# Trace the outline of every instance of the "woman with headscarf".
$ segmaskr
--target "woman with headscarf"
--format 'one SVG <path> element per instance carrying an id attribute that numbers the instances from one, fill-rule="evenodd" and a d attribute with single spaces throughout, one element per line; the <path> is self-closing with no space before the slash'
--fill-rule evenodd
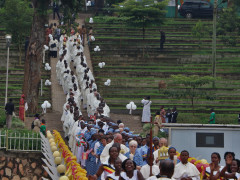
<path id="1" fill-rule="evenodd" d="M 19 117 L 23 122 L 25 119 L 25 96 L 26 95 L 22 94 L 20 99 L 19 106 Z"/>

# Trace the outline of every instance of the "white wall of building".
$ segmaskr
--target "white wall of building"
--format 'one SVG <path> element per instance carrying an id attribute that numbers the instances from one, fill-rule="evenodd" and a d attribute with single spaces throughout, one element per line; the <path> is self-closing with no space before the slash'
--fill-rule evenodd
<path id="1" fill-rule="evenodd" d="M 240 128 L 199 128 L 191 127 L 185 128 L 187 127 L 179 128 L 176 127 L 169 129 L 169 145 L 175 147 L 179 153 L 183 150 L 186 150 L 190 152 L 190 157 L 194 157 L 198 159 L 206 159 L 210 164 L 211 160 L 211 153 L 213 152 L 217 152 L 221 155 L 222 161 L 221 160 L 221 165 L 225 165 L 224 157 L 224 153 L 227 151 L 235 152 L 237 160 L 238 159 L 240 159 Z M 197 132 L 206 133 L 224 133 L 224 148 L 216 147 L 196 147 L 196 134 Z"/>

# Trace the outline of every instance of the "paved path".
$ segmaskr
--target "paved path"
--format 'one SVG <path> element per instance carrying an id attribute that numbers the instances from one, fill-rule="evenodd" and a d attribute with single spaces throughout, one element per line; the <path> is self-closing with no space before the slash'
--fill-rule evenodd
<path id="1" fill-rule="evenodd" d="M 52 84 L 51 86 L 52 104 L 52 110 L 51 112 L 47 112 L 43 117 L 47 122 L 47 129 L 49 130 L 53 130 L 55 129 L 59 131 L 63 138 L 63 131 L 61 119 L 63 105 L 64 105 L 66 98 L 65 99 L 66 95 L 63 92 L 63 91 L 62 87 L 58 84 L 56 76 L 56 64 L 58 60 L 57 58 L 51 58 L 50 64 L 51 68 L 51 80 L 50 80 Z M 110 115 L 112 119 L 116 121 L 120 119 L 122 120 L 122 121 L 125 125 L 125 127 L 129 127 L 131 131 L 138 133 L 142 132 L 142 128 L 140 116 L 134 116 L 127 114 L 113 114 L 111 113 Z M 85 41 L 84 54 L 86 57 L 88 67 L 90 68 L 93 73 L 93 69 L 91 60 L 90 53 L 87 41 L 87 37 L 86 36 Z M 89 14 L 80 14 L 80 18 L 76 21 L 81 25 L 85 24 L 85 20 L 87 17 L 91 17 L 91 15 Z M 25 122 L 26 127 L 30 129 L 31 125 L 31 121 L 32 122 L 34 118 L 33 117 L 31 118 L 27 118 L 26 123 Z M 85 117 L 85 119 L 87 115 L 86 110 L 81 109 L 82 112 Z M 49 23 L 53 23 L 56 22 L 57 24 L 57 20 L 50 20 Z"/>

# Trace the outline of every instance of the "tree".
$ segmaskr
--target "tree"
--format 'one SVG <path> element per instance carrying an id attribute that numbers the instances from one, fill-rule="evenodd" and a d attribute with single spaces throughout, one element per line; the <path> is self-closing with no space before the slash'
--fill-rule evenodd
<path id="1" fill-rule="evenodd" d="M 127 23 L 132 26 L 136 27 L 140 27 L 142 28 L 143 36 L 143 40 L 145 37 L 145 28 L 150 26 L 154 24 L 159 26 L 163 24 L 166 12 L 166 9 L 167 1 L 163 1 L 159 2 L 151 0 L 127 0 L 122 3 L 121 3 L 117 6 L 115 6 L 120 16 L 127 17 Z"/>
<path id="2" fill-rule="evenodd" d="M 168 84 L 175 85 L 179 85 L 184 87 L 178 90 L 172 90 L 172 87 L 166 91 L 165 90 L 165 94 L 166 94 L 173 97 L 180 98 L 182 97 L 187 98 L 191 100 L 191 103 L 193 112 L 194 114 L 194 100 L 201 97 L 209 98 L 209 95 L 198 89 L 201 87 L 214 81 L 215 80 L 213 77 L 209 76 L 205 76 L 201 77 L 197 75 L 188 76 L 184 75 L 172 75 L 171 78 L 171 82 Z"/>
<path id="3" fill-rule="evenodd" d="M 240 34 L 240 19 L 238 15 L 237 14 L 237 6 L 234 7 L 236 8 L 228 8 L 224 10 L 225 11 L 221 13 L 217 24 L 217 34 L 225 45 L 232 46 L 236 46 L 237 44 L 237 36 L 239 36 Z"/>
<path id="4" fill-rule="evenodd" d="M 23 93 L 25 94 L 25 98 L 29 108 L 28 111 L 31 113 L 36 113 L 38 109 L 38 100 L 39 90 L 41 78 L 41 73 L 43 50 L 43 46 L 45 43 L 45 24 L 48 24 L 48 13 L 47 11 L 51 0 L 31 0 L 31 4 L 34 12 L 33 17 L 33 21 L 29 43 L 29 47 L 28 47 L 24 70 L 24 76 Z M 72 14 L 76 14 L 76 10 L 78 10 L 80 1 L 78 0 L 61 0 L 62 4 L 64 8 L 68 8 L 68 15 Z M 67 15 L 63 16 L 67 17 Z"/>
<path id="5" fill-rule="evenodd" d="M 12 36 L 13 41 L 17 44 L 19 52 L 19 64 L 21 64 L 22 52 L 22 46 L 24 43 L 25 37 L 29 35 L 32 22 L 33 9 L 31 8 L 30 7 L 30 3 L 26 1 L 22 0 L 6 0 L 4 7 L 0 10 L 0 19 L 6 29 L 6 32 L 11 34 Z"/>
<path id="6" fill-rule="evenodd" d="M 192 29 L 192 33 L 193 37 L 197 38 L 198 40 L 198 44 L 200 49 L 202 43 L 201 40 L 202 38 L 206 36 L 206 29 L 204 25 L 200 19 Z"/>

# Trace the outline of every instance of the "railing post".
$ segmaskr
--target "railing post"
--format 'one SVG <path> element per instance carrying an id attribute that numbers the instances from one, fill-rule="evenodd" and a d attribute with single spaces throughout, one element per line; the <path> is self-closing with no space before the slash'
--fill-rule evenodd
<path id="1" fill-rule="evenodd" d="M 6 130 L 6 152 L 8 149 L 8 130 Z"/>

